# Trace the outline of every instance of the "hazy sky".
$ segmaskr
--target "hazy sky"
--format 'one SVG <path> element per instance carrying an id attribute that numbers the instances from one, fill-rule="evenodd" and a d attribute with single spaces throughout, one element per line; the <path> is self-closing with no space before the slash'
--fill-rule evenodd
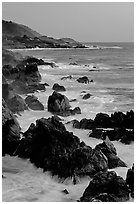
<path id="1" fill-rule="evenodd" d="M 121 42 L 134 41 L 134 3 L 124 2 L 126 3 L 112 2 L 100 2 L 102 3 L 96 2 L 48 2 L 3 2 L 2 5 L 2 18 L 5 20 L 11 20 L 15 22 L 23 24 L 28 26 L 40 33 L 44 35 L 50 36 L 58 38 L 65 37 L 70 37 L 75 39 L 75 40 L 87 42 L 104 42 L 108 41 Z"/>

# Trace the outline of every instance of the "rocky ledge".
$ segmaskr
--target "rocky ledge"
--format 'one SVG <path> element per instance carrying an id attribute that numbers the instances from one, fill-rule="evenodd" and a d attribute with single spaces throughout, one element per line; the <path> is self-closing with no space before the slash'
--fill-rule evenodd
<path id="1" fill-rule="evenodd" d="M 85 191 L 80 199 L 81 202 L 125 202 L 129 200 L 129 191 L 126 182 L 122 177 L 118 176 L 117 175 L 114 171 L 108 172 L 110 171 L 106 171 L 104 172 L 100 172 L 96 174 L 90 182 L 89 186 L 85 189 Z"/>
<path id="2" fill-rule="evenodd" d="M 91 131 L 90 135 L 88 136 L 93 137 L 99 139 L 105 139 L 107 135 L 111 141 L 112 141 L 116 140 L 126 144 L 129 144 L 134 141 L 134 111 L 132 110 L 130 111 L 125 113 L 119 112 L 112 113 L 110 117 L 108 114 L 104 113 L 98 113 L 95 118 L 94 120 L 85 118 L 80 121 L 76 120 L 72 120 L 71 122 L 74 128 L 83 129 L 90 129 Z"/>

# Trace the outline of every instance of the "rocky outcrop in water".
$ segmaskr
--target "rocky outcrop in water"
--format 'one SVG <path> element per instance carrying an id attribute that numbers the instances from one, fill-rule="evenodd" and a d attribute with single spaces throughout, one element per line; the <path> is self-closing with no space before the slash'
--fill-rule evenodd
<path id="1" fill-rule="evenodd" d="M 33 95 L 30 95 L 26 97 L 25 100 L 26 103 L 30 109 L 35 110 L 44 110 L 44 108 L 43 104 L 39 101 L 37 97 Z"/>
<path id="2" fill-rule="evenodd" d="M 109 172 L 107 171 L 103 172 L 100 172 L 96 174 L 90 182 L 89 186 L 86 188 L 84 192 L 82 197 L 80 199 L 81 202 L 125 202 L 129 200 L 129 191 L 127 185 L 125 181 L 122 177 L 118 176 L 117 175 L 114 171 Z"/>
<path id="3" fill-rule="evenodd" d="M 92 131 L 89 136 L 92 137 L 99 139 L 105 139 L 107 135 L 111 141 L 117 140 L 125 144 L 129 144 L 134 141 L 134 111 L 132 110 L 128 111 L 130 112 L 126 112 L 126 114 L 121 112 L 116 112 L 110 115 L 103 113 L 98 113 L 95 118 L 94 120 L 84 118 L 80 121 L 75 120 L 70 122 L 74 125 L 72 126 L 79 129 L 88 129 L 92 130 Z"/>
<path id="4" fill-rule="evenodd" d="M 57 83 L 55 83 L 52 88 L 54 90 L 57 92 L 62 92 L 66 91 L 65 87 L 60 85 Z"/>
<path id="5" fill-rule="evenodd" d="M 131 195 L 134 199 L 134 163 L 132 167 L 133 168 L 128 169 L 126 178 L 126 182 L 128 186 L 131 193 Z"/>
<path id="6" fill-rule="evenodd" d="M 70 106 L 68 98 L 66 96 L 59 93 L 55 91 L 54 91 L 52 95 L 50 97 L 49 95 L 48 102 L 48 111 L 53 113 L 54 114 L 62 115 L 63 116 L 67 116 L 77 114 L 81 114 L 81 111 L 79 107 L 73 108 L 75 109 L 70 109 Z"/>
<path id="7" fill-rule="evenodd" d="M 84 77 L 79 78 L 76 80 L 80 83 L 85 83 L 85 84 L 89 83 L 89 81 L 88 77 L 84 76 Z"/>
<path id="8" fill-rule="evenodd" d="M 15 154 L 23 158 L 30 158 L 30 161 L 36 165 L 36 166 L 44 169 L 44 171 L 50 170 L 53 173 L 65 178 L 68 177 L 73 177 L 75 183 L 76 176 L 85 175 L 89 175 L 91 176 L 100 171 L 107 170 L 107 160 L 105 156 L 104 156 L 102 152 L 85 145 L 85 142 L 80 142 L 79 138 L 73 135 L 73 133 L 67 131 L 65 127 L 56 117 L 46 119 L 42 118 L 36 121 L 36 125 L 32 124 L 29 128 L 24 134 L 24 138 L 20 141 L 20 145 L 18 147 Z"/>
<path id="9" fill-rule="evenodd" d="M 111 142 L 107 136 L 106 139 L 102 142 L 104 143 L 101 143 L 97 145 L 96 145 L 95 149 L 100 150 L 101 150 L 103 154 L 107 157 L 108 161 L 108 168 L 111 169 L 118 167 L 127 167 L 127 166 L 117 155 L 117 154 L 116 150 L 114 146 Z"/>
<path id="10" fill-rule="evenodd" d="M 88 93 L 84 95 L 83 98 L 84 100 L 89 99 L 92 95 L 89 93 Z"/>
<path id="11" fill-rule="evenodd" d="M 4 100 L 2 100 L 2 155 L 8 154 L 13 155 L 13 153 L 17 147 L 19 143 L 20 135 L 20 130 L 21 130 L 19 125 L 15 117 L 9 109 L 6 104 Z"/>

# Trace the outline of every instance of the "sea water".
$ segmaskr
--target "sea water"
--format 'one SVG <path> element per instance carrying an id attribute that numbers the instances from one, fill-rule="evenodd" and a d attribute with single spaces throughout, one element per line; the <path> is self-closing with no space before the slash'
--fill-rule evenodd
<path id="1" fill-rule="evenodd" d="M 62 118 L 67 130 L 71 131 L 88 145 L 94 148 L 96 144 L 97 144 L 103 141 L 89 137 L 89 130 L 80 130 L 72 128 L 71 124 L 65 124 L 69 121 L 73 119 L 91 118 L 93 119 L 98 112 L 104 112 L 110 114 L 116 111 L 120 111 L 125 112 L 134 109 L 134 74 L 133 43 L 95 43 L 94 48 L 91 43 L 86 43 L 89 47 L 89 49 L 34 49 L 18 50 L 24 56 L 31 55 L 49 61 L 55 62 L 57 66 L 53 68 L 43 65 L 38 67 L 42 77 L 42 82 L 47 82 L 50 86 L 46 88 L 46 92 L 36 92 L 35 94 L 45 107 L 45 111 L 34 111 L 30 110 L 22 112 L 20 116 L 17 115 L 22 131 L 26 131 L 33 121 L 35 124 L 36 119 L 43 117 L 47 118 L 53 115 L 47 111 L 47 103 L 49 95 L 53 92 L 52 87 L 54 83 L 58 83 L 66 88 L 66 92 L 63 93 L 70 99 L 76 99 L 76 101 L 70 103 L 72 108 L 79 106 L 81 109 L 81 114 Z M 89 178 L 87 177 L 82 178 L 77 185 L 73 185 L 70 179 L 61 182 L 57 177 L 52 177 L 50 172 L 43 173 L 42 170 L 35 167 L 27 160 L 23 160 L 16 157 L 12 158 L 7 156 L 3 158 L 3 173 L 7 178 L 3 180 L 3 201 L 65 201 L 63 202 L 77 201 L 82 195 L 89 182 Z M 134 161 L 134 144 L 126 145 L 116 141 L 112 142 L 117 150 L 119 157 L 128 165 L 127 169 L 122 167 L 114 169 L 117 173 L 125 179 L 127 170 L 131 167 Z M 94 81 L 87 84 L 78 83 L 76 80 L 83 75 Z M 91 97 L 85 101 L 83 98 L 84 93 L 90 93 Z M 71 75 L 72 79 L 61 80 L 62 77 Z M 65 195 L 62 191 L 65 189 L 69 190 L 69 194 Z M 78 65 L 71 65 L 74 61 Z M 27 96 L 23 95 L 24 99 Z"/>

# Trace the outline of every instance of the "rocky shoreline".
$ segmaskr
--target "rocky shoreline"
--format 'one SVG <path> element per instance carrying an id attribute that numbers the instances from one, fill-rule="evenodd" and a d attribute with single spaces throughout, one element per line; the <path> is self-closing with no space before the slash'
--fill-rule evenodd
<path id="1" fill-rule="evenodd" d="M 65 93 L 65 88 L 56 83 L 52 88 L 54 91 L 52 95 L 48 97 L 48 111 L 55 115 L 50 118 L 42 118 L 36 121 L 36 125 L 32 123 L 28 129 L 28 130 L 22 133 L 20 127 L 14 114 L 28 109 L 37 110 L 44 110 L 44 107 L 34 95 L 28 96 L 24 99 L 20 96 L 23 94 L 34 94 L 37 90 L 42 91 L 46 91 L 46 84 L 40 84 L 41 76 L 38 69 L 38 65 L 48 65 L 42 59 L 38 59 L 31 57 L 19 60 L 19 61 L 16 65 L 4 64 L 2 71 L 3 75 L 2 88 L 3 99 L 2 106 L 2 156 L 8 154 L 12 156 L 16 156 L 29 159 L 36 166 L 41 168 L 45 171 L 51 171 L 53 175 L 57 175 L 61 178 L 66 178 L 70 177 L 75 185 L 78 181 L 78 177 L 84 176 L 86 175 L 90 177 L 90 183 L 80 200 L 82 202 L 87 201 L 91 202 L 96 201 L 105 202 L 116 202 L 129 200 L 129 193 L 134 198 L 134 167 L 127 172 L 126 180 L 120 177 L 114 172 L 108 170 L 118 167 L 126 167 L 127 165 L 118 156 L 115 148 L 111 141 L 116 140 L 126 144 L 129 144 L 134 141 L 134 113 L 132 110 L 125 114 L 121 112 L 115 113 L 110 116 L 104 113 L 98 113 L 94 120 L 85 118 L 80 121 L 75 120 L 69 122 L 73 124 L 74 128 L 88 129 L 92 131 L 89 136 L 101 139 L 104 141 L 93 148 L 87 145 L 71 132 L 67 131 L 64 125 L 61 121 L 58 115 L 65 117 L 76 114 L 81 114 L 80 107 L 71 108 L 67 97 L 59 92 Z M 89 83 L 87 78 L 83 77 L 82 79 L 80 78 L 79 83 Z M 48 63 L 51 67 L 56 65 Z M 117 188 L 111 188 L 111 186 L 115 186 Z M 112 127 L 112 131 L 108 129 Z"/>

